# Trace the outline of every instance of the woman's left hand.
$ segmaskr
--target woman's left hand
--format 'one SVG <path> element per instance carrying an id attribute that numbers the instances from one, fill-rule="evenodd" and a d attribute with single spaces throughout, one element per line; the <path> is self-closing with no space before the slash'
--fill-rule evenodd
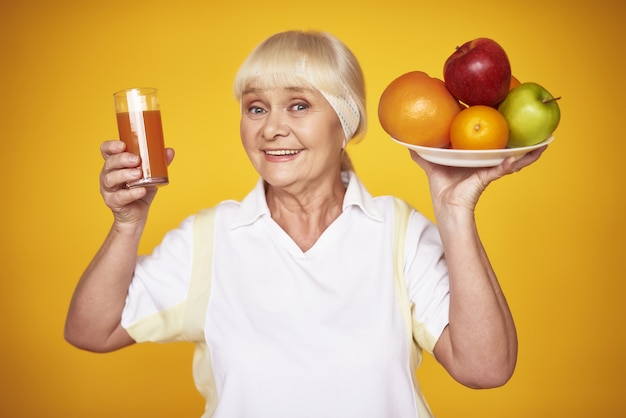
<path id="1" fill-rule="evenodd" d="M 535 162 L 545 150 L 547 145 L 528 153 L 516 160 L 515 157 L 509 157 L 498 166 L 481 168 L 475 168 L 453 167 L 435 164 L 425 160 L 414 151 L 410 151 L 412 159 L 425 171 L 429 181 L 431 194 L 435 210 L 443 205 L 449 205 L 460 206 L 473 211 L 481 194 L 491 182 L 509 174 L 519 171 L 523 168 Z"/>
<path id="2" fill-rule="evenodd" d="M 500 386 L 510 378 L 514 370 L 517 356 L 517 338 L 514 322 L 501 288 L 479 237 L 475 221 L 474 211 L 481 194 L 492 181 L 520 170 L 536 161 L 547 147 L 542 147 L 525 155 L 517 160 L 512 156 L 496 167 L 473 168 L 452 167 L 430 163 L 412 151 L 411 157 L 425 172 L 428 178 L 435 217 L 445 254 L 449 273 L 450 293 L 449 323 L 440 336 L 434 348 L 435 357 L 456 380 L 469 387 L 484 388 Z"/>

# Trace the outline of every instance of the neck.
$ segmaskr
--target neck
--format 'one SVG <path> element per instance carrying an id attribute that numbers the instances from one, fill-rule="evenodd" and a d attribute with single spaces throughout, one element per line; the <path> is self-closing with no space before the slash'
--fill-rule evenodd
<path id="1" fill-rule="evenodd" d="M 266 193 L 266 197 L 272 218 L 297 244 L 304 251 L 310 249 L 321 235 L 341 214 L 345 190 L 340 174 L 333 183 L 313 190 L 308 189 L 298 193 L 276 187 L 268 186 Z"/>

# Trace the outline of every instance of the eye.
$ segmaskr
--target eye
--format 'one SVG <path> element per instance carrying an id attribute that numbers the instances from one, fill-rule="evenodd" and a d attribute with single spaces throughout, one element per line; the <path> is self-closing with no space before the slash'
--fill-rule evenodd
<path id="1" fill-rule="evenodd" d="M 297 103 L 296 103 L 291 106 L 292 110 L 299 112 L 304 111 L 310 108 L 309 104 L 304 102 L 299 102 Z"/>
<path id="2" fill-rule="evenodd" d="M 262 107 L 257 105 L 249 105 L 247 108 L 246 113 L 249 117 L 253 118 L 257 118 L 265 114 L 266 110 Z"/>

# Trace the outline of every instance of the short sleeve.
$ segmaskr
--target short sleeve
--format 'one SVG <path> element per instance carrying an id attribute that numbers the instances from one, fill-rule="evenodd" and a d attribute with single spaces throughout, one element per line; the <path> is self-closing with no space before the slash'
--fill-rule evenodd
<path id="1" fill-rule="evenodd" d="M 168 312 L 183 304 L 187 297 L 191 274 L 191 269 L 193 238 L 193 215 L 182 222 L 178 228 L 168 232 L 162 241 L 150 255 L 140 257 L 137 263 L 122 315 L 122 325 L 136 341 L 140 342 L 149 338 L 150 341 L 169 340 L 173 337 L 167 334 L 177 334 L 176 324 L 168 323 L 170 316 Z M 157 337 L 148 337 L 152 332 L 146 328 L 167 330 Z"/>
<path id="2" fill-rule="evenodd" d="M 419 212 L 413 212 L 408 227 L 405 245 L 405 278 L 410 301 L 413 305 L 413 333 L 419 345 L 428 352 L 432 353 L 435 344 L 449 321 L 449 288 L 448 271 L 438 230 L 434 224 Z"/>

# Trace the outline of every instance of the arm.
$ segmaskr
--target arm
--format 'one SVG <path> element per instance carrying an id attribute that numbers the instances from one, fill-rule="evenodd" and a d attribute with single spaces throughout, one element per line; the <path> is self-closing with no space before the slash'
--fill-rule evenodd
<path id="1" fill-rule="evenodd" d="M 100 352 L 112 351 L 134 343 L 132 339 L 121 325 L 121 316 L 128 290 L 134 271 L 139 243 L 147 218 L 150 205 L 156 193 L 156 188 L 143 188 L 125 189 L 125 182 L 141 178 L 141 171 L 137 167 L 139 160 L 136 155 L 124 152 L 125 146 L 121 141 L 106 141 L 100 148 L 105 161 L 100 177 L 100 190 L 105 202 L 114 214 L 114 221 L 109 233 L 96 255 L 83 274 L 75 290 L 66 320 L 64 336 L 68 342 L 82 349 Z M 173 149 L 167 151 L 169 163 L 174 158 Z"/>
<path id="2" fill-rule="evenodd" d="M 469 387 L 480 388 L 496 387 L 504 384 L 513 374 L 517 357 L 517 338 L 514 322 L 501 288 L 480 240 L 474 217 L 474 211 L 480 195 L 492 181 L 521 169 L 537 160 L 546 147 L 530 153 L 516 162 L 511 158 L 496 167 L 477 169 L 466 169 L 440 166 L 427 162 L 412 152 L 412 157 L 425 171 L 429 180 L 434 210 L 448 265 L 450 286 L 450 301 L 449 322 L 434 348 L 435 357 L 457 381 Z"/>

